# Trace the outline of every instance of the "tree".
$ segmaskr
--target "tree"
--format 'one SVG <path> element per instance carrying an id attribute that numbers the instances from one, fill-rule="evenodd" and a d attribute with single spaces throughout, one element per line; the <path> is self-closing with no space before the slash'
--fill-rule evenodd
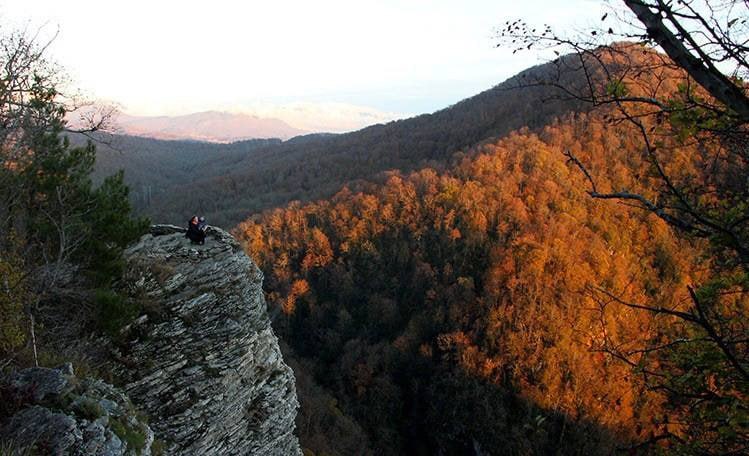
<path id="1" fill-rule="evenodd" d="M 17 335 L 20 322 L 18 302 L 23 301 L 23 310 L 30 323 L 30 335 L 34 340 L 34 316 L 39 314 L 42 304 L 55 301 L 51 297 L 73 290 L 77 293 L 92 287 L 107 286 L 116 275 L 122 249 L 145 230 L 147 220 L 133 218 L 121 174 L 113 176 L 95 189 L 90 178 L 97 150 L 91 142 L 79 147 L 72 147 L 65 133 L 69 131 L 65 119 L 71 100 L 59 91 L 64 79 L 62 71 L 45 57 L 47 45 L 39 45 L 34 37 L 17 32 L 0 36 L 0 224 L 3 234 L 0 238 L 0 263 L 8 274 L 3 284 L 3 334 Z M 78 132 L 90 132 L 99 129 L 107 119 L 95 116 Z M 10 358 L 22 338 L 16 336 L 13 343 L 2 344 L 1 356 Z M 56 308 L 47 312 L 51 317 L 60 310 Z M 14 325 L 15 329 L 6 329 L 6 325 Z"/>
<path id="2" fill-rule="evenodd" d="M 677 451 L 701 454 L 743 453 L 749 449 L 749 213 L 749 93 L 744 78 L 748 77 L 749 3 L 737 1 L 702 1 L 624 0 L 625 9 L 613 9 L 602 17 L 603 26 L 572 38 L 558 34 L 548 27 L 536 29 L 522 21 L 508 22 L 499 33 L 500 41 L 519 50 L 541 47 L 566 56 L 555 58 L 556 73 L 530 80 L 519 80 L 518 86 L 541 85 L 559 88 L 559 96 L 582 101 L 604 114 L 610 124 L 628 124 L 640 139 L 642 155 L 632 160 L 643 165 L 639 188 L 601 188 L 599 177 L 606 170 L 594 169 L 569 150 L 564 153 L 569 163 L 583 175 L 592 198 L 617 201 L 655 214 L 673 228 L 673 234 L 703 248 L 707 271 L 686 288 L 683 306 L 671 307 L 659 302 L 629 302 L 617 291 L 601 286 L 590 286 L 590 293 L 599 303 L 601 316 L 611 315 L 606 310 L 612 303 L 656 315 L 662 323 L 655 335 L 635 347 L 604 333 L 597 348 L 633 367 L 652 388 L 666 393 L 670 412 L 659 419 L 661 432 L 639 443 L 640 448 L 663 440 Z M 625 41 L 607 45 L 616 38 Z"/>

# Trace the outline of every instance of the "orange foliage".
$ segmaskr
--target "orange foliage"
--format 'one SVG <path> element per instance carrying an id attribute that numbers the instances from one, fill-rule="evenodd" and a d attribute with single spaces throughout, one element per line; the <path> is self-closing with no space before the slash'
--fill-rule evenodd
<path id="1" fill-rule="evenodd" d="M 661 221 L 640 211 L 591 199 L 582 176 L 563 160 L 562 152 L 569 149 L 589 164 L 600 185 L 624 187 L 648 195 L 654 194 L 636 176 L 645 171 L 634 157 L 640 146 L 623 127 L 607 129 L 596 119 L 580 114 L 536 133 L 519 132 L 463 155 L 449 173 L 426 169 L 403 176 L 392 172 L 383 186 L 371 185 L 356 193 L 346 188 L 330 200 L 273 210 L 240 225 L 236 232 L 267 274 L 267 288 L 272 291 L 290 290 L 285 302 L 274 302 L 299 318 L 280 330 L 302 355 L 318 359 L 324 370 L 334 372 L 342 393 L 364 398 L 380 380 L 390 396 L 390 376 L 418 360 L 519 392 L 520 397 L 550 413 L 559 413 L 574 422 L 591 422 L 627 441 L 649 432 L 662 398 L 640 385 L 628 366 L 600 353 L 605 337 L 632 344 L 659 331 L 649 314 L 607 305 L 590 288 L 598 284 L 625 300 L 642 302 L 649 298 L 677 307 L 693 264 L 692 247 L 678 244 Z M 385 347 L 391 347 L 409 359 L 404 366 L 387 360 Z M 296 297 L 307 293 L 309 302 L 301 313 Z M 339 309 L 346 311 L 346 321 L 338 319 Z"/>

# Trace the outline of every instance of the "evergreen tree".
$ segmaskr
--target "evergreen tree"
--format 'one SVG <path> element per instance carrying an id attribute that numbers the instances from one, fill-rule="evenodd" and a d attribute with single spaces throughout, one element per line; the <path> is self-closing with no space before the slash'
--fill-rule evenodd
<path id="1" fill-rule="evenodd" d="M 0 358 L 10 356 L 24 341 L 22 325 L 32 324 L 41 303 L 50 301 L 64 289 L 74 289 L 84 295 L 87 289 L 109 285 L 120 271 L 122 249 L 145 231 L 148 221 L 133 217 L 122 173 L 112 176 L 95 188 L 90 177 L 96 156 L 96 148 L 91 142 L 79 147 L 72 147 L 67 136 L 65 117 L 68 107 L 58 89 L 62 81 L 61 72 L 44 57 L 45 46 L 40 46 L 21 32 L 0 37 L 0 199 L 0 224 L 4 233 L 0 238 L 0 266 L 3 272 L 0 323 Z M 60 308 L 45 306 L 55 313 Z M 99 125 L 89 125 L 92 131 Z"/>

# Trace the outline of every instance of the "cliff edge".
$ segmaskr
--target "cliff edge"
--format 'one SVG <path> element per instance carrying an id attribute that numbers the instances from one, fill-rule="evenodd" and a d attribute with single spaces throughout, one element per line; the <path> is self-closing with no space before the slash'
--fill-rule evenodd
<path id="1" fill-rule="evenodd" d="M 156 225 L 135 244 L 125 251 L 126 268 L 122 282 L 122 291 L 134 299 L 141 301 L 148 312 L 123 331 L 112 369 L 121 380 L 130 399 L 150 417 L 149 423 L 157 439 L 164 442 L 168 454 L 233 455 L 301 455 L 294 431 L 294 421 L 298 407 L 293 372 L 284 362 L 267 314 L 262 288 L 262 273 L 230 234 L 209 226 L 205 245 L 193 245 L 184 237 L 184 229 L 168 225 Z"/>

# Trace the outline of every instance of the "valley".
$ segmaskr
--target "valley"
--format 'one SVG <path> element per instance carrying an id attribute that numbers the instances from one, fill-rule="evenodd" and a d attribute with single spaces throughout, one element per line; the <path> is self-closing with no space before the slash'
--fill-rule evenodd
<path id="1" fill-rule="evenodd" d="M 82 5 L 8 1 L 10 14 L 49 16 L 67 24 L 66 33 L 8 25 L 0 33 L 0 303 L 0 455 L 154 456 L 175 454 L 299 456 L 398 455 L 740 455 L 749 452 L 749 68 L 749 2 L 623 0 L 619 2 L 423 3 L 278 2 L 248 5 L 240 2 L 120 5 L 112 18 Z M 73 67 L 69 74 L 56 61 L 60 56 Z"/>

